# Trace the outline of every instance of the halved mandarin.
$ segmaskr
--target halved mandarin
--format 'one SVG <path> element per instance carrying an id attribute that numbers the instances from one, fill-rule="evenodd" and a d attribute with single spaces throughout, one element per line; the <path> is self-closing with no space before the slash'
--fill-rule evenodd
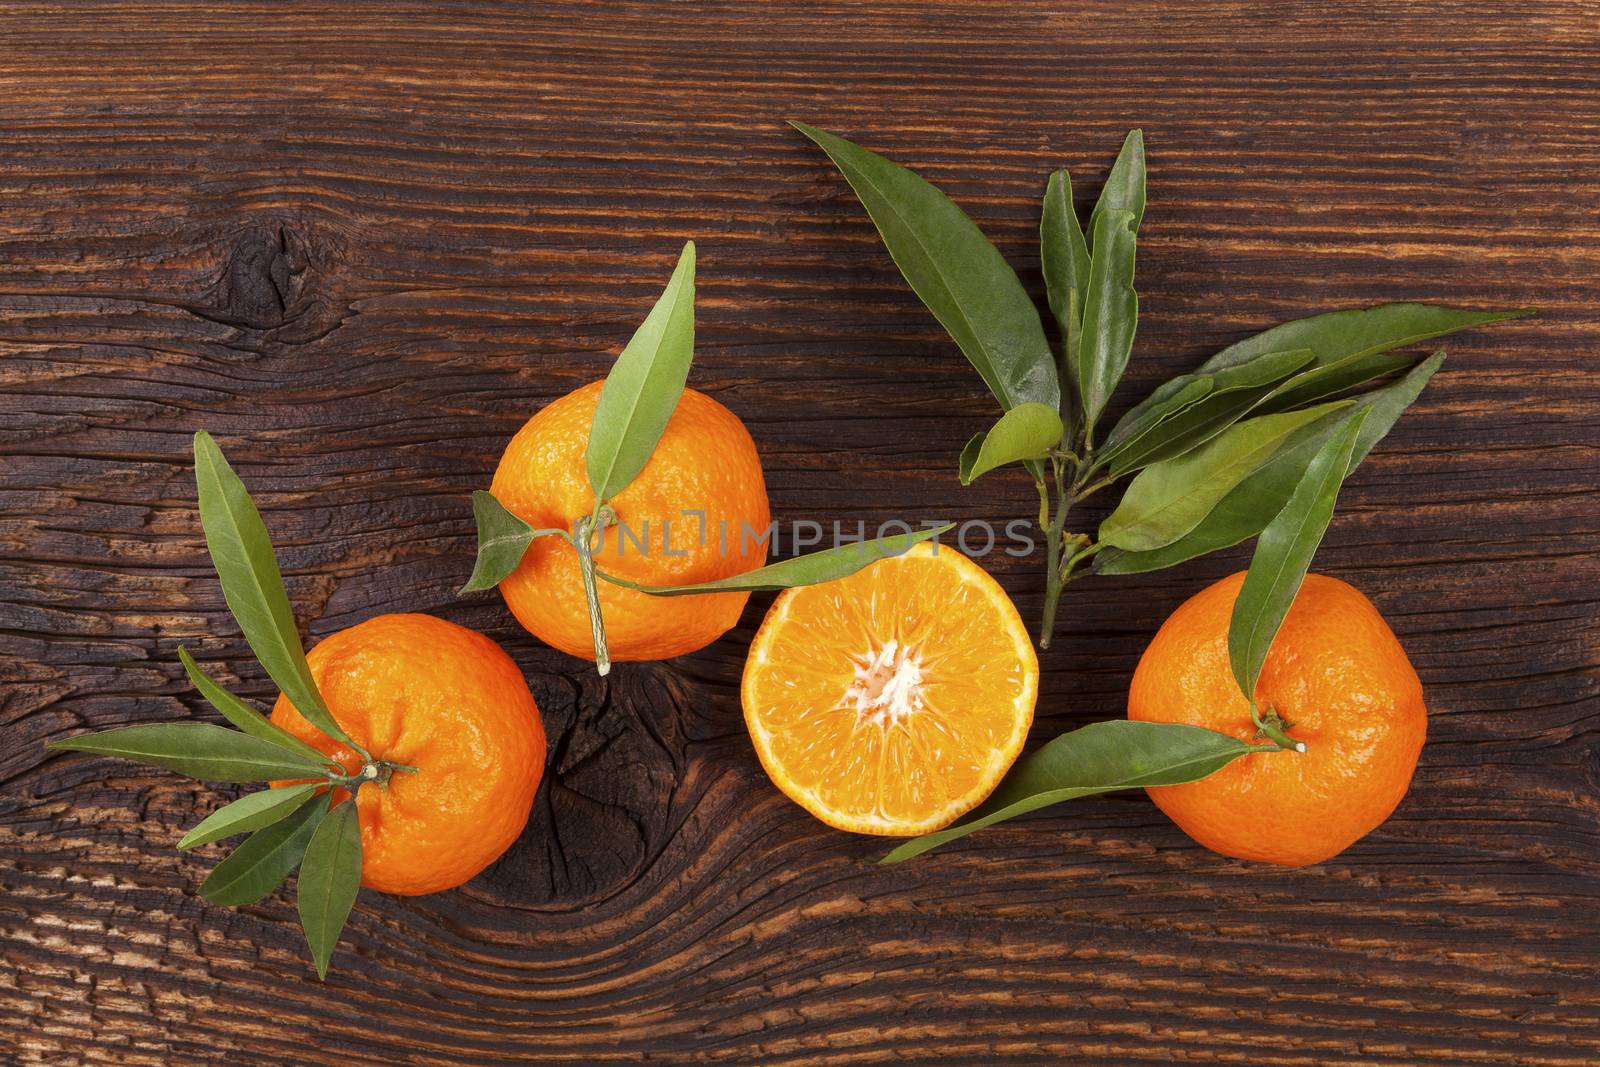
<path id="1" fill-rule="evenodd" d="M 860 833 L 907 836 L 938 830 L 977 805 L 992 791 L 1021 751 L 1033 716 L 1038 680 L 1037 660 L 1025 626 L 1005 591 L 985 570 L 953 548 L 923 543 L 838 581 L 788 590 L 778 597 L 752 643 L 742 680 L 742 702 L 752 741 L 768 775 L 785 794 L 830 826 Z"/>

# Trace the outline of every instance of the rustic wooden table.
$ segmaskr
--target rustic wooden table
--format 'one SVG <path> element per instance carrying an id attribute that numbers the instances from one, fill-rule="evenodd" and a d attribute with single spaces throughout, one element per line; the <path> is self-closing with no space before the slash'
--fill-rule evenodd
<path id="1" fill-rule="evenodd" d="M 1600 10 L 1593 2 L 810 4 L 129 3 L 8 3 L 0 12 L 0 730 L 0 1061 L 9 1064 L 700 1062 L 1590 1064 L 1600 1061 L 1600 416 Z M 854 197 L 786 118 L 805 117 L 913 164 L 967 207 L 1039 292 L 1034 226 L 1046 171 L 1066 163 L 1090 196 L 1128 126 L 1147 131 L 1152 197 L 1140 256 L 1141 333 L 1129 378 L 1152 383 L 1267 323 L 1392 298 L 1541 307 L 1539 317 L 1452 339 L 1446 370 L 1348 486 L 1318 565 L 1370 593 L 1401 636 L 1428 689 L 1432 734 L 1411 793 L 1389 823 L 1332 863 L 1293 872 L 1229 861 L 1201 850 L 1136 793 L 1079 801 L 888 870 L 871 865 L 877 842 L 829 830 L 777 795 L 751 754 L 736 699 L 742 651 L 769 598 L 758 597 L 729 638 L 678 662 L 621 666 L 608 681 L 521 633 L 495 597 L 455 599 L 473 553 L 468 495 L 530 412 L 606 369 L 690 237 L 700 242 L 700 341 L 693 381 L 744 417 L 760 448 L 780 519 L 995 518 L 1026 510 L 1032 488 L 1015 475 L 958 488 L 953 454 L 994 412 L 974 374 L 899 278 Z M 274 696 L 227 616 L 197 528 L 188 435 L 217 433 L 264 507 L 309 641 L 383 611 L 429 611 L 489 633 L 524 667 L 552 735 L 550 768 L 527 833 L 503 860 L 461 890 L 413 900 L 363 894 L 326 985 L 311 973 L 290 900 L 235 910 L 206 906 L 194 892 L 216 852 L 175 853 L 181 829 L 230 794 L 115 761 L 45 754 L 40 743 L 84 728 L 212 716 L 181 676 L 179 641 L 255 701 Z M 1074 585 L 1059 646 L 1044 656 L 1036 740 L 1121 711 L 1134 660 L 1167 611 L 1244 558 L 1238 550 L 1164 573 Z M 991 559 L 1030 619 L 1040 606 L 1036 560 Z"/>

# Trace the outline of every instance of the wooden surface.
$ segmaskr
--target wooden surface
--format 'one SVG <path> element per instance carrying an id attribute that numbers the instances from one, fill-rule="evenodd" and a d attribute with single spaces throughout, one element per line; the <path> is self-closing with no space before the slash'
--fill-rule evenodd
<path id="1" fill-rule="evenodd" d="M 770 4 L 7 3 L 0 24 L 0 1063 L 972 1063 L 1592 1064 L 1600 1061 L 1600 310 L 1600 6 L 1590 3 Z M 1139 793 L 1076 802 L 889 870 L 870 865 L 879 843 L 827 829 L 776 794 L 751 754 L 736 700 L 742 652 L 769 599 L 758 596 L 733 634 L 692 658 L 619 668 L 608 682 L 522 633 L 494 596 L 455 600 L 473 554 L 468 495 L 530 412 L 607 369 L 690 237 L 700 242 L 700 342 L 692 381 L 744 417 L 762 450 L 775 516 L 790 521 L 1026 515 L 1032 489 L 1016 474 L 958 487 L 955 452 L 994 413 L 979 381 L 899 278 L 856 202 L 822 155 L 783 123 L 801 116 L 915 165 L 970 210 L 1039 294 L 1034 231 L 1046 171 L 1070 164 L 1086 203 L 1129 126 L 1147 131 L 1152 199 L 1140 243 L 1141 330 L 1129 380 L 1146 386 L 1279 319 L 1395 298 L 1541 307 L 1539 317 L 1453 339 L 1445 370 L 1349 485 L 1318 565 L 1371 594 L 1404 641 L 1430 697 L 1430 738 L 1412 791 L 1390 822 L 1332 863 L 1292 872 L 1220 859 L 1188 841 Z M 202 426 L 219 436 L 264 509 L 309 641 L 383 611 L 429 611 L 491 634 L 526 670 L 554 743 L 529 830 L 502 861 L 461 890 L 409 900 L 364 893 L 324 986 L 312 974 L 289 899 L 228 911 L 195 894 L 218 849 L 176 854 L 180 831 L 232 793 L 110 760 L 44 754 L 41 742 L 86 728 L 211 716 L 181 676 L 178 643 L 257 702 L 274 695 L 225 612 L 195 517 L 188 436 Z M 1244 558 L 1239 550 L 1159 574 L 1075 584 L 1043 676 L 1035 740 L 1121 711 L 1132 665 L 1166 612 Z M 990 560 L 1030 620 L 1040 606 L 1038 560 Z"/>

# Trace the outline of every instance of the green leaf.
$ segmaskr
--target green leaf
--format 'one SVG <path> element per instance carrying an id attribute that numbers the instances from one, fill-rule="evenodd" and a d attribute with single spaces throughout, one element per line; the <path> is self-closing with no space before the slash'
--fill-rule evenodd
<path id="1" fill-rule="evenodd" d="M 1146 205 L 1146 167 L 1142 130 L 1136 129 L 1128 133 L 1104 185 L 1090 217 L 1088 231 L 1091 238 L 1098 242 L 1097 227 L 1101 218 L 1110 211 L 1124 210 L 1133 215 L 1131 228 L 1134 233 L 1138 231 Z"/>
<path id="2" fill-rule="evenodd" d="M 1306 348 L 1316 352 L 1316 366 L 1357 355 L 1373 355 L 1472 327 L 1534 314 L 1533 307 L 1501 311 L 1479 311 L 1416 303 L 1391 303 L 1364 309 L 1333 312 L 1285 323 L 1239 342 L 1219 352 L 1198 369 L 1203 374 L 1243 363 L 1267 352 Z"/>
<path id="3" fill-rule="evenodd" d="M 686 381 L 694 350 L 695 247 L 692 241 L 685 244 L 676 267 L 661 296 L 616 361 L 605 380 L 589 434 L 586 457 L 588 476 L 598 503 L 609 500 L 628 485 L 646 465 L 681 396 Z"/>
<path id="4" fill-rule="evenodd" d="M 1238 423 L 1198 448 L 1145 468 L 1129 485 L 1119 505 L 1100 527 L 1100 541 L 1121 549 L 1146 551 L 1168 545 L 1196 527 L 1227 493 L 1262 466 L 1294 430 L 1349 402 L 1335 402 L 1314 408 L 1260 417 Z"/>
<path id="5" fill-rule="evenodd" d="M 78 751 L 117 757 L 164 768 L 202 780 L 225 782 L 244 782 L 326 775 L 323 764 L 293 753 L 269 741 L 209 723 L 163 723 L 125 727 L 49 742 L 46 747 L 55 750 Z"/>
<path id="6" fill-rule="evenodd" d="M 1040 226 L 1042 267 L 1050 309 L 1060 331 L 1063 347 L 1060 378 L 1063 389 L 1076 381 L 1081 349 L 1082 324 L 1090 270 L 1090 258 L 1085 236 L 1076 213 L 1069 172 L 1064 168 L 1053 172 L 1048 181 Z"/>
<path id="7" fill-rule="evenodd" d="M 1054 409 L 1038 403 L 1027 403 L 1007 411 L 986 433 L 978 435 L 963 449 L 959 472 L 961 484 L 968 485 L 975 479 L 996 468 L 1010 463 L 1043 458 L 1062 441 L 1064 426 L 1059 413 Z"/>
<path id="8" fill-rule="evenodd" d="M 1358 411 L 1326 442 L 1311 461 L 1285 507 L 1262 531 L 1245 579 L 1232 610 L 1228 638 L 1230 665 L 1244 695 L 1254 707 L 1256 683 L 1268 651 L 1302 584 L 1316 550 L 1332 518 L 1339 489 L 1351 465 L 1364 412 Z"/>
<path id="9" fill-rule="evenodd" d="M 256 830 L 283 819 L 296 810 L 320 787 L 318 783 L 305 783 L 249 793 L 212 813 L 188 832 L 177 845 L 179 850 L 187 850 L 227 837 Z"/>
<path id="10" fill-rule="evenodd" d="M 718 592 L 767 591 L 819 584 L 848 576 L 881 559 L 902 554 L 916 544 L 938 536 L 954 528 L 954 522 L 907 534 L 898 534 L 840 546 L 785 560 L 730 577 L 696 584 L 675 586 L 647 586 L 600 572 L 600 577 L 614 584 L 658 596 L 674 596 Z"/>
<path id="11" fill-rule="evenodd" d="M 328 811 L 328 794 L 321 794 L 304 801 L 300 808 L 281 820 L 256 831 L 216 866 L 198 890 L 207 901 L 222 905 L 235 906 L 254 903 L 268 895 L 288 877 L 300 863 L 311 837 Z"/>
<path id="12" fill-rule="evenodd" d="M 1267 414 L 1288 410 L 1347 391 L 1414 365 L 1414 357 L 1385 354 L 1371 355 L 1358 354 L 1306 369 L 1274 388 L 1253 410 L 1258 414 Z"/>
<path id="13" fill-rule="evenodd" d="M 1076 371 L 1086 433 L 1092 436 L 1094 425 L 1126 368 L 1136 331 L 1138 302 L 1134 286 L 1137 217 L 1130 211 L 1112 209 L 1100 214 L 1096 224 L 1084 316 L 1082 347 Z"/>
<path id="14" fill-rule="evenodd" d="M 269 675 L 306 720 L 327 735 L 363 751 L 334 720 L 312 678 L 265 525 L 243 485 L 209 434 L 201 430 L 194 437 L 195 464 L 201 521 L 210 554 L 219 577 L 226 602 L 253 652 Z"/>
<path id="15" fill-rule="evenodd" d="M 844 175 L 873 220 L 891 256 L 908 283 L 951 336 L 1006 410 L 1031 401 L 1059 409 L 1060 389 L 1054 360 L 1037 310 L 1014 271 L 963 210 L 918 175 L 844 139 L 799 122 L 790 124 L 821 147 Z"/>
<path id="16" fill-rule="evenodd" d="M 1105 449 L 1097 459 L 1097 465 L 1109 465 L 1111 477 L 1118 478 L 1149 465 L 1180 455 L 1210 440 L 1252 411 L 1273 389 L 1315 358 L 1311 350 L 1267 353 L 1247 363 L 1198 378 L 1212 380 L 1212 390 L 1194 404 L 1151 425 L 1141 434 L 1132 431 L 1119 447 Z M 1149 410 L 1161 410 L 1160 403 Z"/>
<path id="17" fill-rule="evenodd" d="M 1352 464 L 1352 470 L 1388 432 L 1443 362 L 1444 352 L 1439 352 L 1418 364 L 1401 379 L 1357 398 L 1351 412 L 1333 412 L 1293 433 L 1268 463 L 1227 494 L 1194 530 L 1168 546 L 1145 552 L 1127 552 L 1110 547 L 1093 558 L 1096 573 L 1119 574 L 1140 573 L 1165 568 L 1239 543 L 1259 533 L 1285 505 L 1311 459 L 1331 435 L 1356 411 L 1365 411 Z"/>
<path id="18" fill-rule="evenodd" d="M 272 724 L 270 720 L 216 683 L 201 671 L 198 665 L 184 647 L 180 646 L 178 652 L 180 660 L 190 680 L 204 697 L 223 717 L 240 731 L 324 764 L 329 763 L 329 757 L 299 738 Z"/>
<path id="19" fill-rule="evenodd" d="M 1056 737 L 1035 752 L 1021 758 L 984 803 L 950 827 L 909 840 L 883 857 L 885 864 L 902 861 L 988 826 L 1059 802 L 1122 789 L 1179 784 L 1203 779 L 1239 757 L 1258 750 L 1236 738 L 1190 725 L 1121 720 L 1098 722 Z"/>
<path id="20" fill-rule="evenodd" d="M 1185 375 L 1166 383 L 1153 394 L 1121 419 L 1107 436 L 1100 450 L 1101 457 L 1107 458 L 1115 456 L 1125 444 L 1135 441 L 1163 422 L 1187 410 L 1211 393 L 1215 386 L 1215 379 L 1208 375 Z"/>
<path id="21" fill-rule="evenodd" d="M 353 799 L 337 805 L 317 827 L 306 848 L 297 883 L 297 904 L 302 926 L 312 953 L 319 979 L 325 979 L 330 959 L 358 894 L 362 870 L 362 848 L 357 807 Z"/>
<path id="22" fill-rule="evenodd" d="M 474 569 L 467 583 L 458 591 L 457 596 L 494 587 L 517 568 L 532 541 L 543 536 L 568 536 L 565 531 L 557 529 L 536 529 L 507 509 L 488 491 L 476 490 L 471 494 L 478 535 L 478 551 Z"/>

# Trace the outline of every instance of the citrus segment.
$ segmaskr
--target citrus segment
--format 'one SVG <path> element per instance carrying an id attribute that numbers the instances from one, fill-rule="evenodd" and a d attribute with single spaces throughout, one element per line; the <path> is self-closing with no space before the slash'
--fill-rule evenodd
<path id="1" fill-rule="evenodd" d="M 827 824 L 853 832 L 911 836 L 940 828 L 982 802 L 1020 753 L 1032 718 L 1038 679 L 1037 660 L 1024 625 L 1003 589 L 981 567 L 950 547 L 925 543 L 834 582 L 788 590 L 777 599 L 754 640 L 743 677 L 742 700 L 752 740 L 767 773 L 783 792 Z"/>

